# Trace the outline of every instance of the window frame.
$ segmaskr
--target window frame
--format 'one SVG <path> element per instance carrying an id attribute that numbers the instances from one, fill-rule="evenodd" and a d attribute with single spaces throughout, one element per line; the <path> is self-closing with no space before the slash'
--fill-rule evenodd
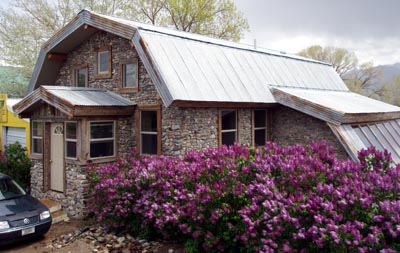
<path id="1" fill-rule="evenodd" d="M 117 150 L 116 143 L 117 136 L 115 135 L 117 134 L 116 127 L 116 121 L 114 120 L 91 120 L 93 121 L 88 121 L 88 155 L 89 159 L 94 160 L 111 158 L 115 158 Z M 100 138 L 92 139 L 91 136 L 91 127 L 92 123 L 110 123 L 112 122 L 113 124 L 113 137 L 111 138 Z M 92 142 L 99 141 L 97 142 L 104 141 L 111 141 L 109 140 L 113 140 L 113 154 L 109 156 L 93 157 L 91 155 L 91 146 Z"/>
<path id="2" fill-rule="evenodd" d="M 220 109 L 219 112 L 219 121 L 218 119 L 219 124 L 218 128 L 219 142 L 219 146 L 225 145 L 227 145 L 222 143 L 222 137 L 224 133 L 228 133 L 235 132 L 235 139 L 234 143 L 240 142 L 239 141 L 239 123 L 238 110 L 236 109 Z M 226 111 L 235 112 L 235 129 L 222 129 L 222 124 L 223 126 L 222 119 L 222 113 Z"/>
<path id="3" fill-rule="evenodd" d="M 36 120 L 32 120 L 31 137 L 32 141 L 31 142 L 31 153 L 34 155 L 43 155 L 44 153 L 44 137 L 45 131 L 44 126 L 45 128 L 45 123 L 42 121 Z M 34 133 L 34 124 L 36 123 L 40 123 L 42 126 L 42 135 L 40 136 L 35 136 Z M 35 138 L 37 140 L 41 140 L 42 153 L 36 152 L 34 151 L 36 151 L 34 147 L 35 147 L 34 143 Z"/>
<path id="4" fill-rule="evenodd" d="M 74 78 L 73 76 L 74 83 L 74 87 L 80 87 L 85 88 L 83 87 L 88 87 L 89 75 L 89 69 L 87 65 L 83 65 L 74 69 L 74 74 L 73 72 Z M 79 71 L 83 69 L 86 69 L 86 73 L 85 84 L 84 86 L 78 86 L 79 78 Z"/>
<path id="5" fill-rule="evenodd" d="M 144 111 L 156 111 L 157 117 L 157 155 L 161 155 L 162 151 L 162 141 L 161 137 L 162 133 L 161 128 L 161 106 L 159 105 L 140 105 L 137 107 L 136 116 L 136 123 L 137 121 L 136 128 L 136 149 L 140 152 L 138 153 L 143 154 L 142 151 L 142 144 L 141 117 L 141 112 Z"/>
<path id="6" fill-rule="evenodd" d="M 255 140 L 255 131 L 261 130 L 265 129 L 265 138 L 266 142 L 270 140 L 269 131 L 269 124 L 270 126 L 269 117 L 269 110 L 267 109 L 258 108 L 260 109 L 256 109 L 252 110 L 252 120 L 251 125 L 252 141 L 252 145 L 254 146 L 256 145 Z M 265 127 L 256 127 L 255 124 L 255 111 L 265 111 Z"/>
<path id="7" fill-rule="evenodd" d="M 125 92 L 132 92 L 139 91 L 139 62 L 138 58 L 134 58 L 129 60 L 121 62 L 119 65 L 119 72 L 120 76 L 119 85 L 120 91 Z M 125 82 L 126 78 L 125 77 L 126 70 L 126 65 L 128 65 L 129 64 L 134 64 L 135 66 L 135 77 L 134 75 L 135 83 L 136 85 L 133 87 L 127 87 L 125 86 Z"/>
<path id="8" fill-rule="evenodd" d="M 95 50 L 96 54 L 96 73 L 95 78 L 98 79 L 107 78 L 111 78 L 112 74 L 112 53 L 111 46 L 102 46 L 104 47 L 100 47 Z M 100 72 L 100 54 L 106 52 L 108 53 L 108 71 L 106 71 Z"/>
<path id="9" fill-rule="evenodd" d="M 74 160 L 78 160 L 79 156 L 78 148 L 79 130 L 79 126 L 78 121 L 65 121 L 64 124 L 65 134 L 65 138 L 64 142 L 65 146 L 65 155 L 66 159 Z M 67 124 L 70 123 L 75 123 L 76 125 L 76 139 L 67 138 L 68 134 L 67 129 L 68 131 Z M 76 157 L 72 157 L 68 156 L 68 150 L 67 146 L 68 142 L 75 142 L 76 152 Z"/>

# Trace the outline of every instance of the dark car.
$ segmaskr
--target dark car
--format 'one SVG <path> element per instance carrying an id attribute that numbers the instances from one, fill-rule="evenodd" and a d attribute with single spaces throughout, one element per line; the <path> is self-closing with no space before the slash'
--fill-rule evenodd
<path id="1" fill-rule="evenodd" d="M 0 245 L 7 244 L 17 241 L 37 236 L 42 236 L 49 230 L 52 220 L 49 209 L 38 200 L 27 193 L 9 176 L 0 173 Z"/>

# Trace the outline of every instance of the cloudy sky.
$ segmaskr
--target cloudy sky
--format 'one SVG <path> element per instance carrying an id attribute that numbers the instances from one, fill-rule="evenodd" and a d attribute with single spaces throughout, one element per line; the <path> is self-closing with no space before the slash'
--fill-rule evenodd
<path id="1" fill-rule="evenodd" d="M 396 63 L 400 61 L 400 0 L 233 0 L 237 7 L 249 21 L 250 31 L 241 42 L 248 44 L 253 44 L 255 38 L 258 46 L 290 53 L 295 53 L 309 46 L 317 44 L 324 46 L 342 47 L 355 52 L 360 61 L 373 61 L 375 65 Z"/>

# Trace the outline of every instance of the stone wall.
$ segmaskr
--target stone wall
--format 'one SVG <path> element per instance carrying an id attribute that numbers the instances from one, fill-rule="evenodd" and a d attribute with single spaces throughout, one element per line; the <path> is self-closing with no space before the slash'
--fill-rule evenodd
<path id="1" fill-rule="evenodd" d="M 313 140 L 321 141 L 322 140 L 326 140 L 330 146 L 334 146 L 336 155 L 340 158 L 345 159 L 350 158 L 344 148 L 328 126 L 326 122 L 289 108 L 284 106 L 280 106 L 270 110 L 271 116 L 271 140 L 280 145 L 286 146 L 296 144 L 309 144 Z"/>
<path id="2" fill-rule="evenodd" d="M 86 202 L 88 197 L 86 191 L 88 184 L 86 177 L 86 167 L 77 166 L 72 164 L 66 164 L 65 171 L 66 182 L 65 189 L 65 193 L 62 193 L 49 190 L 44 192 L 43 189 L 43 165 L 41 160 L 32 159 L 33 166 L 31 168 L 31 193 L 33 197 L 40 198 L 48 198 L 61 203 L 64 210 L 70 217 L 79 218 L 84 218 L 87 214 Z"/>

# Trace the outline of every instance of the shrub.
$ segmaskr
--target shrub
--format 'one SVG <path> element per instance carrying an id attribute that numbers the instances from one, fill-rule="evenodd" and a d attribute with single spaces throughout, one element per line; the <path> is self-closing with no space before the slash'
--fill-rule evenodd
<path id="1" fill-rule="evenodd" d="M 188 252 L 206 251 L 245 252 L 389 252 L 400 250 L 400 166 L 393 166 L 388 152 L 380 152 L 373 148 L 361 151 L 359 155 L 360 163 L 338 160 L 333 154 L 333 148 L 322 142 L 305 146 L 280 147 L 272 143 L 258 149 L 234 145 L 230 147 L 210 148 L 203 151 L 189 151 L 183 159 L 160 156 L 141 156 L 134 152 L 126 158 L 100 168 L 92 167 L 89 174 L 91 200 L 90 208 L 99 222 L 112 228 L 146 236 L 162 234 L 165 238 L 184 241 Z"/>
<path id="2" fill-rule="evenodd" d="M 4 154 L 2 154 L 1 162 L 0 167 L 0 172 L 4 173 L 10 176 L 22 186 L 25 189 L 30 187 L 30 172 L 31 162 L 27 154 L 27 149 L 20 144 L 21 143 L 16 142 L 16 143 L 8 145 L 5 148 Z"/>

